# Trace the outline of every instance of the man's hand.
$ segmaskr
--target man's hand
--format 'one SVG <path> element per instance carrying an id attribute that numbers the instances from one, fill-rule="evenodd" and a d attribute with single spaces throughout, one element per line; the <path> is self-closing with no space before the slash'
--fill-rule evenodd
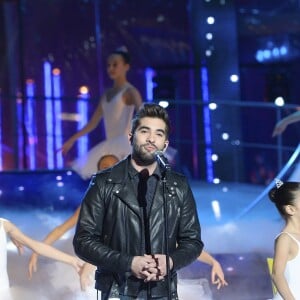
<path id="1" fill-rule="evenodd" d="M 140 279 L 144 279 L 145 282 L 154 281 L 159 281 L 163 279 L 167 275 L 166 260 L 166 255 L 162 254 L 154 254 L 156 255 L 135 256 L 132 262 L 132 271 L 135 276 Z M 172 269 L 173 265 L 172 259 L 170 257 L 170 269 Z"/>
<path id="2" fill-rule="evenodd" d="M 156 263 L 154 259 L 153 259 L 151 255 L 146 255 L 144 256 L 135 256 L 133 259 L 131 267 L 132 272 L 136 278 L 143 279 L 145 280 L 151 273 L 151 269 L 153 272 L 156 267 Z"/>

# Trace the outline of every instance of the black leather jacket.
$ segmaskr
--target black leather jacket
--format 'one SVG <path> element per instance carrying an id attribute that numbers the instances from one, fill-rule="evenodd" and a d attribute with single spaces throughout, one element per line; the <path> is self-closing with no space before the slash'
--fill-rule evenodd
<path id="1" fill-rule="evenodd" d="M 134 256 L 144 255 L 144 237 L 142 211 L 137 200 L 136 194 L 128 177 L 128 165 L 130 161 L 130 156 L 111 168 L 94 175 L 91 180 L 90 185 L 84 197 L 78 222 L 73 242 L 75 252 L 81 258 L 98 267 L 96 279 L 96 288 L 105 292 L 109 291 L 113 281 L 117 282 L 123 295 L 136 296 L 141 285 L 145 285 L 142 280 L 135 278 L 131 273 L 131 264 Z M 168 171 L 166 177 L 167 205 L 168 209 L 169 247 L 169 252 L 173 262 L 173 267 L 171 271 L 171 283 L 172 291 L 176 291 L 177 284 L 176 271 L 194 261 L 202 251 L 203 245 L 201 238 L 200 227 L 193 195 L 185 177 L 173 171 Z M 160 181 L 157 188 L 151 209 L 149 219 L 151 248 L 153 254 L 165 254 L 163 194 L 162 182 Z M 150 282 L 148 288 L 151 292 L 152 297 L 159 297 L 166 296 L 166 280 L 157 282 Z"/>

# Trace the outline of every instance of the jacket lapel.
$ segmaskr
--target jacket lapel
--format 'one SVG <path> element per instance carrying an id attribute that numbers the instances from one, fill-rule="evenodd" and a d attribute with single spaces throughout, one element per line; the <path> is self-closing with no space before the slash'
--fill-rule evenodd
<path id="1" fill-rule="evenodd" d="M 156 192 L 155 190 L 154 198 L 152 203 L 151 212 L 154 212 L 160 209 L 163 205 L 163 185 L 161 181 L 159 181 L 157 185 Z"/>
<path id="2" fill-rule="evenodd" d="M 114 193 L 122 202 L 126 203 L 127 206 L 137 214 L 140 215 L 140 207 L 135 193 L 132 186 L 131 182 L 128 180 L 127 180 L 120 189 L 115 191 Z"/>

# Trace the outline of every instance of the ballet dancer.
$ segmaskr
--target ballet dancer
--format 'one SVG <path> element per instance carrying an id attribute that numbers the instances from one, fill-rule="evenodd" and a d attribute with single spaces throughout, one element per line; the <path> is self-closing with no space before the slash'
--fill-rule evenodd
<path id="1" fill-rule="evenodd" d="M 128 140 L 128 135 L 130 131 L 131 121 L 134 111 L 138 110 L 142 104 L 142 99 L 139 92 L 127 79 L 127 73 L 130 68 L 130 57 L 128 51 L 124 46 L 114 51 L 108 56 L 107 65 L 107 71 L 110 78 L 113 82 L 112 87 L 108 88 L 101 97 L 98 105 L 91 118 L 83 128 L 69 138 L 62 146 L 61 151 L 65 155 L 79 138 L 89 133 L 97 127 L 102 118 L 104 123 L 106 139 L 91 149 L 84 157 L 80 157 L 72 163 L 72 169 L 76 171 L 83 179 L 90 179 L 91 175 L 97 171 L 96 167 L 99 157 L 108 154 L 113 154 L 121 159 L 128 155 L 131 150 L 130 144 Z"/>
<path id="2" fill-rule="evenodd" d="M 276 180 L 276 186 L 270 190 L 269 195 L 270 200 L 274 203 L 278 211 L 285 221 L 285 225 L 281 232 L 277 236 L 275 240 L 274 251 L 274 257 L 272 275 L 272 279 L 277 291 L 273 299 L 276 300 L 296 300 L 300 299 L 300 287 L 299 283 L 300 269 L 300 200 L 300 182 L 283 182 L 279 180 Z"/>

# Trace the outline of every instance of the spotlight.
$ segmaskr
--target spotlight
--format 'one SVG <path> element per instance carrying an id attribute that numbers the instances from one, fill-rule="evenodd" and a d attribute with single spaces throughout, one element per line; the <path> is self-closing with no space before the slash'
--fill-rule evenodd
<path id="1" fill-rule="evenodd" d="M 217 104 L 215 103 L 209 103 L 209 109 L 212 110 L 216 110 L 217 108 Z"/>
<path id="2" fill-rule="evenodd" d="M 214 178 L 213 181 L 214 184 L 219 184 L 220 183 L 220 179 L 218 178 Z"/>
<path id="3" fill-rule="evenodd" d="M 222 134 L 222 139 L 224 140 L 228 140 L 229 138 L 229 134 L 225 132 L 223 133 Z"/>
<path id="4" fill-rule="evenodd" d="M 263 56 L 265 59 L 269 59 L 271 56 L 271 51 L 267 49 L 263 51 Z"/>
<path id="5" fill-rule="evenodd" d="M 211 33 L 206 33 L 206 39 L 208 40 L 212 40 L 213 38 L 213 34 Z"/>
<path id="6" fill-rule="evenodd" d="M 230 77 L 231 82 L 238 82 L 239 80 L 239 76 L 235 74 L 232 74 Z"/>
<path id="7" fill-rule="evenodd" d="M 158 101 L 160 102 L 158 103 L 161 107 L 166 108 L 169 106 L 169 102 L 165 100 L 160 100 L 162 101 Z"/>
<path id="8" fill-rule="evenodd" d="M 89 93 L 89 90 L 87 86 L 82 86 L 79 88 L 79 92 L 83 99 L 86 95 L 87 97 Z"/>
<path id="9" fill-rule="evenodd" d="M 281 55 L 286 55 L 288 51 L 286 46 L 281 46 L 279 50 L 279 51 Z"/>
<path id="10" fill-rule="evenodd" d="M 207 18 L 207 22 L 210 26 L 211 25 L 215 23 L 215 18 L 211 16 Z"/>
<path id="11" fill-rule="evenodd" d="M 212 208 L 214 215 L 217 220 L 221 218 L 221 212 L 220 205 L 218 200 L 213 200 L 211 203 Z"/>
<path id="12" fill-rule="evenodd" d="M 211 161 L 215 161 L 214 162 L 218 160 L 218 155 L 216 154 L 212 154 L 211 159 L 213 160 Z"/>
<path id="13" fill-rule="evenodd" d="M 277 97 L 274 102 L 275 104 L 276 105 L 281 107 L 284 106 L 285 102 L 284 98 L 280 96 L 281 97 Z"/>
<path id="14" fill-rule="evenodd" d="M 209 49 L 208 48 L 205 52 L 205 55 L 208 57 L 212 55 L 212 51 Z"/>

